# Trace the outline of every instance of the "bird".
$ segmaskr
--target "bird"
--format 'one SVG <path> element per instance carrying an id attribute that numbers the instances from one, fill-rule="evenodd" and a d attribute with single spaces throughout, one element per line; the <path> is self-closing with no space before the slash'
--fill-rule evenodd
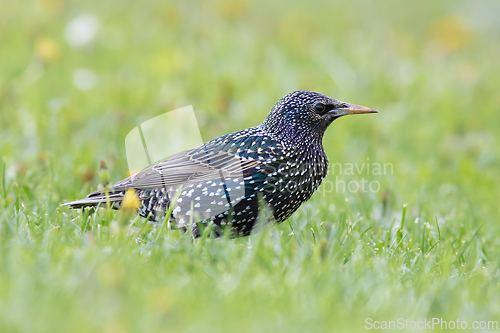
<path id="1" fill-rule="evenodd" d="M 199 237 L 204 227 L 210 225 L 219 237 L 228 227 L 231 237 L 249 236 L 257 228 L 263 218 L 264 224 L 272 222 L 277 224 L 287 220 L 302 204 L 310 199 L 328 173 L 328 161 L 322 142 L 325 131 L 333 121 L 341 117 L 354 114 L 379 113 L 372 108 L 346 103 L 316 92 L 300 90 L 289 93 L 278 101 L 260 125 L 222 136 L 168 158 L 137 173 L 113 185 L 107 190 L 99 190 L 89 194 L 86 198 L 62 204 L 74 209 L 108 205 L 119 210 L 128 190 L 133 190 L 139 201 L 138 214 L 152 222 L 162 222 L 170 212 L 169 220 L 182 230 L 189 230 L 194 237 Z"/>

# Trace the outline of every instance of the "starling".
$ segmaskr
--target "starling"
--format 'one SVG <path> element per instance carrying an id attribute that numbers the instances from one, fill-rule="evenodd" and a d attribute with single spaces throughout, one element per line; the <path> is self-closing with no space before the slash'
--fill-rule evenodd
<path id="1" fill-rule="evenodd" d="M 264 121 L 258 126 L 225 135 L 169 158 L 111 186 L 108 192 L 97 191 L 89 194 L 87 198 L 63 204 L 73 208 L 111 204 L 112 208 L 119 209 L 127 190 L 134 189 L 140 202 L 139 215 L 157 223 L 164 219 L 166 212 L 171 212 L 170 219 L 180 228 L 191 230 L 195 237 L 200 235 L 199 226 L 212 222 L 217 234 L 229 226 L 231 236 L 247 236 L 256 227 L 259 211 L 265 209 L 268 213 L 267 221 L 283 222 L 305 202 L 310 198 L 328 172 L 328 161 L 322 143 L 324 132 L 335 119 L 349 114 L 378 113 L 372 109 L 342 102 L 315 92 L 296 91 L 286 95 L 273 107 Z"/>

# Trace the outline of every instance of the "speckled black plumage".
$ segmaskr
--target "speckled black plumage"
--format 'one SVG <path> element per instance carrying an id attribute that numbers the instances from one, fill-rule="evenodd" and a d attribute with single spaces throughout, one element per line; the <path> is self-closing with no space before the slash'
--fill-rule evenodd
<path id="1" fill-rule="evenodd" d="M 233 235 L 247 236 L 255 226 L 259 215 L 259 208 L 266 207 L 277 223 L 283 222 L 305 202 L 310 198 L 328 172 L 328 161 L 322 145 L 323 134 L 332 121 L 341 116 L 348 114 L 345 110 L 350 110 L 351 105 L 314 92 L 296 91 L 285 96 L 274 106 L 265 120 L 258 126 L 219 137 L 200 146 L 179 154 L 147 169 L 114 185 L 109 200 L 118 208 L 126 190 L 130 188 L 135 189 L 142 204 L 138 214 L 153 221 L 161 220 L 179 190 L 180 194 L 173 208 L 171 219 L 181 228 L 187 228 L 192 224 L 195 236 L 199 233 L 196 223 L 212 221 L 218 227 L 230 226 Z M 84 199 L 66 204 L 73 208 L 96 205 L 107 200 L 102 192 L 94 192 Z M 362 111 L 348 113 L 367 113 L 376 111 L 353 105 Z"/>

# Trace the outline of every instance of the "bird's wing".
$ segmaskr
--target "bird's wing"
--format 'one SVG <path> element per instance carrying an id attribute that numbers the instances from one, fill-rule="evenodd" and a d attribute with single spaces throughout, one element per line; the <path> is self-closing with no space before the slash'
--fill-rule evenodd
<path id="1" fill-rule="evenodd" d="M 173 186 L 191 184 L 211 180 L 231 177 L 235 178 L 252 174 L 258 170 L 256 169 L 262 162 L 262 160 L 240 153 L 239 149 L 231 149 L 222 141 L 218 145 L 210 142 L 174 156 L 158 164 L 147 168 L 136 174 L 113 185 L 114 190 L 119 191 L 129 188 L 140 189 L 150 189 Z"/>

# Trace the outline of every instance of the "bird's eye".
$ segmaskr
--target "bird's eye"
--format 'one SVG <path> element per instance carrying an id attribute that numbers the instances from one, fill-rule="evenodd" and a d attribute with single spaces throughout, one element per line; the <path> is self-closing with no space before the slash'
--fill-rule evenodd
<path id="1" fill-rule="evenodd" d="M 326 107 L 325 105 L 321 103 L 316 103 L 314 107 L 316 111 L 321 113 L 325 111 Z"/>

